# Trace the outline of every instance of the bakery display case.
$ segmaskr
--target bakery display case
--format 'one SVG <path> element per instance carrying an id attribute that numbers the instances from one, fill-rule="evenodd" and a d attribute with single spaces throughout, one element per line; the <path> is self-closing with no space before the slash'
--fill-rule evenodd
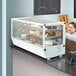
<path id="1" fill-rule="evenodd" d="M 13 45 L 15 45 L 26 50 L 27 51 L 31 52 L 41 57 L 48 59 L 58 56 L 59 56 L 61 57 L 64 53 L 65 55 L 65 24 L 62 22 L 54 22 L 46 20 L 43 20 L 31 17 L 28 17 L 24 18 L 12 18 L 11 21 L 11 38 Z"/>

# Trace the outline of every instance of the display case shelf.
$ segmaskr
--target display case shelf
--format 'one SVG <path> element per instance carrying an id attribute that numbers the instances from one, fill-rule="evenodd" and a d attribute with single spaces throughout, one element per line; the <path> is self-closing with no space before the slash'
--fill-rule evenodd
<path id="1" fill-rule="evenodd" d="M 60 39 L 62 37 L 53 36 L 51 37 L 47 37 L 44 39 Z"/>
<path id="2" fill-rule="evenodd" d="M 46 32 L 62 32 L 63 30 L 56 29 L 48 30 L 47 28 Z"/>

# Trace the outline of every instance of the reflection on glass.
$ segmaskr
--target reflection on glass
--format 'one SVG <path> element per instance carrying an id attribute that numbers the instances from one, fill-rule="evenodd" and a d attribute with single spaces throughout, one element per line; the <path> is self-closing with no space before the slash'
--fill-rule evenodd
<path id="1" fill-rule="evenodd" d="M 43 38 L 42 40 L 43 36 L 42 27 L 38 25 L 29 24 L 25 23 L 21 23 L 21 22 L 14 21 L 13 24 L 14 25 L 13 28 L 13 36 L 18 39 L 23 40 L 30 43 L 35 44 L 37 44 L 42 45 L 43 43 Z"/>
<path id="2" fill-rule="evenodd" d="M 16 21 L 13 21 L 13 37 L 14 37 L 18 39 L 22 40 L 26 42 L 32 43 L 32 44 L 40 46 L 41 45 L 43 45 L 43 39 L 44 37 L 45 38 L 44 45 L 46 46 L 59 45 L 63 43 L 62 36 L 63 38 L 63 29 L 62 25 L 58 25 L 52 26 L 54 25 L 46 26 L 45 27 L 45 35 L 43 38 L 43 30 L 43 26 L 36 24 L 28 23 L 24 23 Z"/>
<path id="3" fill-rule="evenodd" d="M 63 29 L 62 25 L 57 25 L 59 26 L 48 26 L 47 25 L 45 34 L 46 38 L 45 43 L 47 45 L 57 45 L 62 44 L 62 34 L 63 36 L 62 31 L 62 27 Z"/>

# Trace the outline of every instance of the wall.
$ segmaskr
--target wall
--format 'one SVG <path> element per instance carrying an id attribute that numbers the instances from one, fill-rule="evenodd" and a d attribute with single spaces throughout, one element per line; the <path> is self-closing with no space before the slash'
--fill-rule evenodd
<path id="1" fill-rule="evenodd" d="M 68 4 L 69 8 L 68 14 L 70 18 L 70 21 L 75 21 L 76 23 L 76 18 L 74 18 L 74 0 L 70 0 L 72 1 L 68 1 L 69 5 Z"/>
<path id="2" fill-rule="evenodd" d="M 74 18 L 74 0 L 70 0 L 72 1 L 67 1 L 68 6 L 67 4 L 68 10 L 67 8 L 68 12 L 67 13 L 69 16 L 70 21 L 75 21 L 76 23 L 76 18 Z"/>
<path id="3" fill-rule="evenodd" d="M 33 16 L 32 13 L 34 13 L 30 11 L 32 11 L 31 6 L 32 4 L 33 6 L 33 2 L 31 5 L 31 2 L 32 0 L 6 0 L 7 4 L 6 2 L 7 5 L 6 8 L 7 6 L 6 11 L 7 9 L 6 13 L 7 17 L 6 18 L 7 21 L 6 26 L 7 30 L 6 28 L 7 32 L 6 31 L 7 35 L 7 41 L 6 39 L 7 43 L 6 46 L 7 44 L 7 51 L 6 49 L 7 55 L 7 70 L 6 68 L 7 72 L 7 76 L 12 76 L 13 75 L 12 72 L 12 64 L 13 64 L 12 60 L 13 56 L 12 54 L 13 54 L 11 46 L 10 48 L 11 40 L 10 36 L 11 34 L 10 35 L 11 28 L 10 30 L 11 26 L 11 18 L 14 17 L 20 17 Z M 58 15 L 60 14 L 54 14 L 50 15 L 46 15 L 40 16 L 35 16 L 36 18 L 40 18 L 48 20 L 52 20 L 53 21 L 58 20 Z M 61 14 L 65 14 L 69 11 L 67 9 L 69 8 L 66 8 L 67 4 L 67 0 L 61 0 Z M 30 3 L 28 5 L 26 4 L 30 1 Z M 28 6 L 30 10 L 28 12 Z"/>
<path id="4" fill-rule="evenodd" d="M 72 1 L 68 1 L 68 7 L 69 5 L 68 14 L 71 22 L 72 20 L 73 22 L 74 17 L 74 13 L 73 15 L 74 11 L 74 2 L 73 4 L 74 0 L 70 0 Z"/>
<path id="5" fill-rule="evenodd" d="M 2 0 L 0 0 L 0 76 L 2 76 Z"/>

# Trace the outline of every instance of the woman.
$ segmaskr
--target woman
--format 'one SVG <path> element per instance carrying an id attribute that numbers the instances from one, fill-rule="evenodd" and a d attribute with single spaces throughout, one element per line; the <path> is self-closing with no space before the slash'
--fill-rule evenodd
<path id="1" fill-rule="evenodd" d="M 76 65 L 76 23 L 75 22 L 71 22 L 70 24 L 69 22 L 68 32 L 66 34 L 66 53 L 68 61 L 67 59 L 67 61 L 71 64 L 73 63 L 74 64 L 75 63 Z"/>

